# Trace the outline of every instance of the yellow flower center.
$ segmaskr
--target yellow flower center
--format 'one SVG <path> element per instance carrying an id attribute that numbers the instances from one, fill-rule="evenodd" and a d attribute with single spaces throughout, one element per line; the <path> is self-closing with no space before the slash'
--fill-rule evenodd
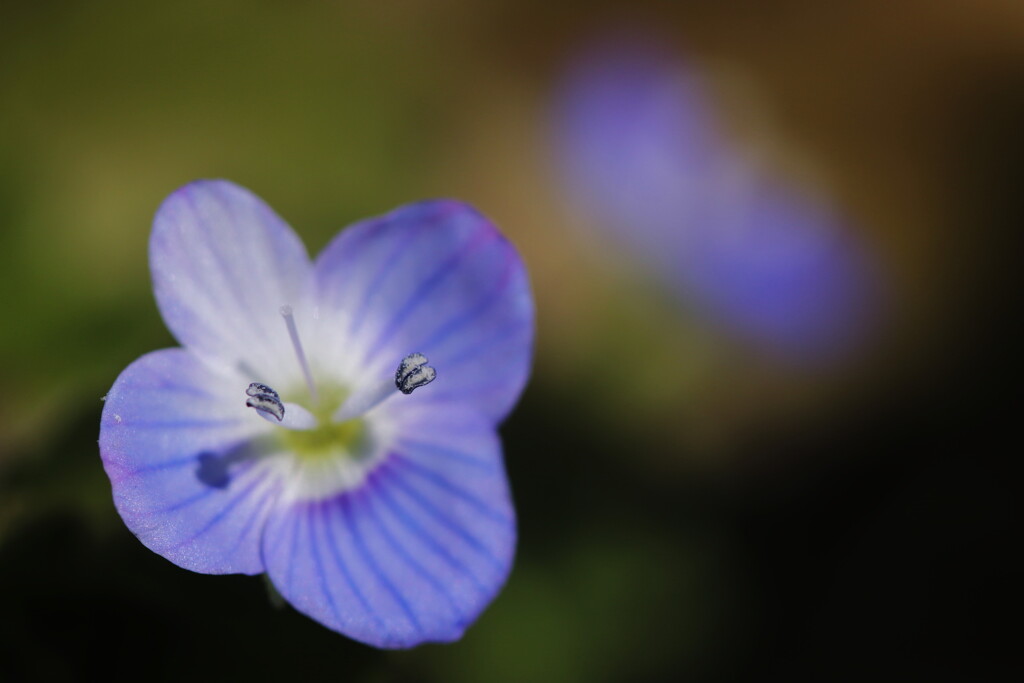
<path id="1" fill-rule="evenodd" d="M 306 460 L 314 460 L 339 456 L 356 459 L 364 458 L 369 452 L 369 437 L 363 420 L 358 418 L 340 422 L 334 422 L 331 417 L 343 403 L 349 392 L 343 386 L 318 386 L 319 394 L 316 404 L 307 407 L 317 420 L 317 426 L 308 430 L 276 430 L 285 448 L 299 458 Z M 289 394 L 295 403 L 306 403 L 310 398 L 303 388 Z"/>

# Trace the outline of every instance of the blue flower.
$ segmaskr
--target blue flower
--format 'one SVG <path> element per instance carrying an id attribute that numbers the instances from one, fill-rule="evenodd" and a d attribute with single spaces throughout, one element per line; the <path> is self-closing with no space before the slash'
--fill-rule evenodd
<path id="1" fill-rule="evenodd" d="M 146 546 L 181 567 L 208 574 L 266 574 L 276 588 L 297 610 L 348 636 L 381 648 L 458 639 L 505 583 L 514 554 L 515 520 L 496 427 L 514 405 L 527 380 L 532 353 L 533 305 L 526 273 L 517 252 L 489 221 L 467 205 L 454 201 L 424 201 L 354 225 L 340 233 L 312 264 L 300 239 L 265 203 L 245 189 L 225 181 L 197 181 L 176 191 L 159 207 L 150 241 L 150 260 L 156 300 L 164 320 L 182 346 L 145 354 L 121 373 L 106 398 L 98 443 L 116 507 L 128 527 Z"/>
<path id="2" fill-rule="evenodd" d="M 555 117 L 559 157 L 569 194 L 592 220 L 640 255 L 680 296 L 692 311 L 740 338 L 785 357 L 804 360 L 829 360 L 856 346 L 869 336 L 877 302 L 878 273 L 860 239 L 832 209 L 754 164 L 723 134 L 699 73 L 684 67 L 664 46 L 613 39 L 585 51 L 570 70 L 558 97 Z"/>

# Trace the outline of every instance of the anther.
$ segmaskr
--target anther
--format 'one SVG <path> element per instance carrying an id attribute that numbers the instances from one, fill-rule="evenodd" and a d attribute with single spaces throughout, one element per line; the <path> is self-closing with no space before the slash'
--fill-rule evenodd
<path id="1" fill-rule="evenodd" d="M 397 369 L 395 375 L 395 386 L 404 394 L 410 394 L 416 389 L 432 382 L 436 377 L 436 370 L 432 367 L 427 365 L 428 360 L 423 354 L 413 353 L 404 358 Z"/>
<path id="2" fill-rule="evenodd" d="M 436 372 L 434 368 L 427 365 L 428 360 L 423 354 L 414 353 L 404 357 L 392 378 L 383 375 L 375 384 L 369 384 L 348 398 L 332 417 L 333 422 L 343 422 L 361 415 L 374 408 L 396 394 L 396 389 L 407 395 L 415 389 L 431 382 L 436 378 Z"/>
<path id="3" fill-rule="evenodd" d="M 285 411 L 284 405 L 281 401 L 278 393 L 268 386 L 257 382 L 252 382 L 245 391 L 249 397 L 246 402 L 246 406 L 253 408 L 261 413 L 273 416 L 279 423 L 284 419 Z"/>

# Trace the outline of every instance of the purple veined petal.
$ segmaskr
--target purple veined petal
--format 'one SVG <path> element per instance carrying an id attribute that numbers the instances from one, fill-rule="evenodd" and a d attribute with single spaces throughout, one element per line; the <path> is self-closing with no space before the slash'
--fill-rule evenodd
<path id="1" fill-rule="evenodd" d="M 157 302 L 163 317 L 174 336 L 186 347 L 212 361 L 246 369 L 252 380 L 280 386 L 296 377 L 296 364 L 286 328 L 279 313 L 281 305 L 291 305 L 299 315 L 308 308 L 311 285 L 311 266 L 305 247 L 292 230 L 263 201 L 244 188 L 224 180 L 202 180 L 188 184 L 170 195 L 158 209 L 150 241 L 150 263 Z"/>
<path id="2" fill-rule="evenodd" d="M 244 405 L 243 380 L 214 371 L 185 349 L 167 349 L 144 355 L 121 373 L 105 400 L 99 442 L 104 467 L 111 481 L 115 505 L 127 526 L 147 547 L 182 567 L 204 573 L 262 573 L 259 543 L 265 519 L 277 497 L 280 484 L 275 461 L 259 451 L 259 436 L 272 429 Z"/>
<path id="3" fill-rule="evenodd" d="M 403 357 L 413 352 L 424 353 L 439 375 L 435 383 L 408 397 L 406 401 L 442 401 L 473 406 L 497 422 L 508 413 L 524 386 L 531 362 L 534 312 L 526 271 L 517 251 L 486 218 L 464 203 L 437 200 L 408 205 L 386 215 L 348 228 L 323 251 L 315 266 L 321 329 L 321 357 L 328 358 L 355 382 L 373 383 L 393 372 Z"/>
<path id="4" fill-rule="evenodd" d="M 284 597 L 301 612 L 350 637 L 378 647 L 399 648 L 458 639 L 499 591 L 510 571 L 515 542 L 515 520 L 497 436 L 487 420 L 475 414 L 453 411 L 433 425 L 423 412 L 401 425 L 410 438 L 399 440 L 361 488 L 328 499 L 282 506 L 270 516 L 264 538 L 264 560 L 271 580 Z"/>

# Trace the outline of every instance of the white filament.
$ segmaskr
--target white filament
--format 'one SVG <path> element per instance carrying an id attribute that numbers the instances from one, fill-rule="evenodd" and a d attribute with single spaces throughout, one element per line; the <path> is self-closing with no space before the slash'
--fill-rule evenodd
<path id="1" fill-rule="evenodd" d="M 334 422 L 343 422 L 363 414 L 374 408 L 396 393 L 410 394 L 415 389 L 430 383 L 437 377 L 435 369 L 427 365 L 428 360 L 422 353 L 412 353 L 402 360 L 393 376 L 383 379 L 365 389 L 354 392 L 331 417 Z"/>
<path id="2" fill-rule="evenodd" d="M 286 402 L 282 404 L 284 408 L 284 414 L 282 419 L 278 420 L 273 414 L 260 410 L 256 411 L 259 416 L 265 420 L 276 426 L 291 430 L 310 430 L 317 426 L 317 421 L 314 415 L 300 405 L 294 403 Z"/>
<path id="3" fill-rule="evenodd" d="M 354 392 L 339 408 L 332 416 L 332 420 L 337 423 L 346 421 L 362 415 L 383 402 L 390 397 L 399 392 L 393 377 L 389 377 L 366 389 Z"/>

